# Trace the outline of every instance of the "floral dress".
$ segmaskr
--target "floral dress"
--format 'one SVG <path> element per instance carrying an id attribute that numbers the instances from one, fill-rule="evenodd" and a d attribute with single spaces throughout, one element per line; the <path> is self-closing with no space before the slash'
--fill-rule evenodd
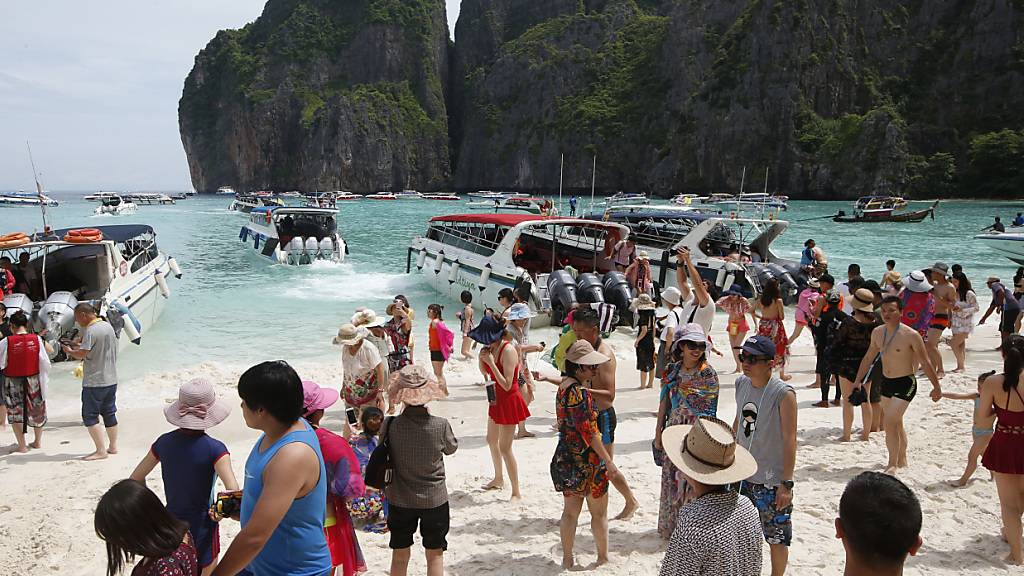
<path id="1" fill-rule="evenodd" d="M 719 394 L 719 384 L 717 372 L 707 362 L 691 373 L 684 370 L 680 361 L 668 365 L 662 380 L 663 384 L 661 395 L 662 401 L 669 400 L 669 405 L 666 417 L 665 427 L 676 425 L 691 425 L 701 416 L 716 417 Z M 689 487 L 681 474 L 667 457 L 662 464 L 662 483 L 658 522 L 659 533 L 665 538 L 670 538 L 676 525 L 679 511 L 689 498 Z"/>
<path id="2" fill-rule="evenodd" d="M 741 296 L 726 296 L 719 299 L 715 304 L 729 315 L 729 319 L 727 331 L 730 336 L 732 336 L 745 333 L 749 331 L 749 326 L 746 320 L 746 316 L 751 310 L 751 306 L 748 300 Z"/>
<path id="3" fill-rule="evenodd" d="M 772 368 L 777 368 L 785 365 L 790 355 L 788 337 L 786 333 L 782 318 L 775 318 L 771 319 L 762 317 L 758 324 L 757 334 L 768 337 L 775 343 L 776 349 L 776 354 L 771 364 Z"/>
<path id="4" fill-rule="evenodd" d="M 974 316 L 980 309 L 976 296 L 973 290 L 968 290 L 966 294 L 966 298 L 957 302 L 958 308 L 954 309 L 953 313 L 951 329 L 953 334 L 968 334 L 972 333 L 975 325 Z"/>
<path id="5" fill-rule="evenodd" d="M 566 496 L 590 496 L 598 498 L 606 494 L 608 489 L 608 478 L 605 464 L 590 445 L 591 438 L 600 433 L 597 423 L 597 412 L 591 395 L 578 381 L 572 380 L 568 386 L 559 388 L 556 398 L 556 412 L 559 429 L 559 440 L 549 468 L 555 490 Z"/>
<path id="6" fill-rule="evenodd" d="M 197 562 L 196 551 L 192 545 L 191 537 L 187 537 L 174 552 L 167 556 L 156 560 L 145 558 L 136 565 L 131 572 L 131 576 L 199 576 L 200 572 Z"/>

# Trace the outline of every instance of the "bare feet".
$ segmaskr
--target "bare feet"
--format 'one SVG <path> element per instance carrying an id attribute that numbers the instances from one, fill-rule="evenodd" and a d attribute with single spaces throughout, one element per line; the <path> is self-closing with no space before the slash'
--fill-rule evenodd
<path id="1" fill-rule="evenodd" d="M 881 472 L 892 476 L 896 476 L 897 468 L 898 467 L 892 466 L 888 466 Z"/>
<path id="2" fill-rule="evenodd" d="M 635 498 L 631 501 L 627 501 L 622 511 L 618 515 L 613 518 L 616 520 L 628 520 L 632 518 L 639 506 L 638 502 Z"/>
<path id="3" fill-rule="evenodd" d="M 849 435 L 844 435 L 839 438 L 839 442 L 850 442 L 851 440 L 851 436 Z"/>
<path id="4" fill-rule="evenodd" d="M 594 567 L 596 567 L 604 565 L 608 563 L 608 558 L 606 557 L 598 557 L 594 565 Z"/>
<path id="5" fill-rule="evenodd" d="M 14 447 L 10 449 L 9 454 L 20 454 L 27 453 L 30 451 L 29 450 L 28 446 L 21 447 L 17 446 L 14 446 Z"/>
<path id="6" fill-rule="evenodd" d="M 106 449 L 107 454 L 117 454 L 118 452 L 117 448 L 115 447 L 108 447 L 107 451 Z"/>
<path id="7" fill-rule="evenodd" d="M 108 457 L 108 453 L 106 451 L 102 452 L 94 452 L 88 455 L 83 457 L 82 460 L 87 461 L 93 461 L 105 459 Z"/>
<path id="8" fill-rule="evenodd" d="M 789 381 L 792 379 L 792 375 L 786 374 L 782 374 L 781 373 L 780 378 L 782 381 Z"/>
<path id="9" fill-rule="evenodd" d="M 963 373 L 965 372 L 965 368 L 963 367 L 958 367 L 955 369 L 951 371 L 954 373 Z"/>
<path id="10" fill-rule="evenodd" d="M 870 432 L 866 432 L 861 434 L 859 438 L 860 438 L 861 441 L 869 441 L 870 439 Z"/>
<path id="11" fill-rule="evenodd" d="M 499 490 L 503 489 L 503 480 L 493 480 L 482 487 L 485 490 Z"/>
<path id="12" fill-rule="evenodd" d="M 34 449 L 41 449 L 41 442 L 39 441 L 35 441 L 31 443 L 30 442 L 29 446 Z"/>
<path id="13" fill-rule="evenodd" d="M 831 405 L 829 403 L 826 399 L 825 401 L 821 401 L 813 404 L 811 405 L 815 407 L 820 407 L 827 408 Z"/>
<path id="14" fill-rule="evenodd" d="M 515 436 L 516 439 L 529 438 L 533 438 L 537 435 L 527 430 L 517 433 Z"/>
<path id="15" fill-rule="evenodd" d="M 522 500 L 521 494 L 512 494 L 509 500 L 511 502 L 518 502 Z"/>
<path id="16" fill-rule="evenodd" d="M 961 478 L 956 480 L 950 481 L 949 484 L 952 487 L 965 487 L 968 483 L 968 479 Z"/>
<path id="17" fill-rule="evenodd" d="M 561 564 L 562 568 L 567 570 L 573 568 L 575 565 L 575 559 L 571 556 L 567 556 L 569 557 L 564 557 Z"/>
<path id="18" fill-rule="evenodd" d="M 807 388 L 811 389 L 815 389 L 820 388 L 820 383 L 815 382 L 808 385 Z"/>
<path id="19" fill-rule="evenodd" d="M 1015 558 L 1011 551 L 1003 560 L 1009 564 L 1016 565 L 1020 565 L 1024 564 L 1024 559 L 1020 558 Z"/>

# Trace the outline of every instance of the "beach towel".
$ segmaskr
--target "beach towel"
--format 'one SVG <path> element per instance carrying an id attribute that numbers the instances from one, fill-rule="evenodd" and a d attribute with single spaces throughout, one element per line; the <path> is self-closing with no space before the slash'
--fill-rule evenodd
<path id="1" fill-rule="evenodd" d="M 924 338 L 927 334 L 928 328 L 932 320 L 934 313 L 934 297 L 929 293 L 925 293 L 913 292 L 909 290 L 904 290 L 901 296 L 904 305 L 901 319 L 902 323 L 914 329 Z"/>

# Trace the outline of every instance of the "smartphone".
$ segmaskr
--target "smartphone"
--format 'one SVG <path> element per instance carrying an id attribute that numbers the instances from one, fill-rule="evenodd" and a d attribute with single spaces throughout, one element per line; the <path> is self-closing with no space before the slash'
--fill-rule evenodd
<path id="1" fill-rule="evenodd" d="M 349 425 L 353 425 L 357 423 L 356 411 L 350 407 L 346 409 L 347 418 Z"/>
<path id="2" fill-rule="evenodd" d="M 497 399 L 496 396 L 496 391 L 494 382 L 488 382 L 485 387 L 488 403 L 492 405 L 496 404 Z"/>

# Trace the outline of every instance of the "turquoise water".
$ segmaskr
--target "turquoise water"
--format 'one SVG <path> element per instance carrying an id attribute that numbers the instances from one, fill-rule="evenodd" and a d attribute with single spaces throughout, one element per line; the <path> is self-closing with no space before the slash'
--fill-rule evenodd
<path id="1" fill-rule="evenodd" d="M 95 204 L 81 200 L 82 193 L 54 193 L 62 205 L 49 211 L 53 227 L 90 226 L 119 223 L 144 223 L 155 227 L 160 248 L 177 259 L 185 277 L 170 281 L 172 295 L 161 321 L 143 336 L 143 344 L 122 355 L 121 378 L 133 378 L 154 370 L 165 372 L 210 361 L 244 365 L 270 358 L 335 360 L 337 349 L 330 344 L 331 337 L 359 306 L 373 307 L 379 314 L 396 293 L 404 293 L 418 312 L 440 298 L 414 274 L 405 274 L 407 244 L 412 237 L 424 233 L 429 216 L 467 211 L 464 203 L 419 200 L 378 202 L 364 200 L 342 203 L 338 226 L 352 250 L 345 264 L 290 267 L 272 264 L 238 241 L 238 232 L 247 217 L 227 210 L 229 197 L 194 197 L 171 206 L 140 206 L 136 215 L 124 217 L 91 216 Z M 961 263 L 977 285 L 989 274 L 1011 277 L 1016 265 L 970 239 L 997 214 L 1009 221 L 1019 208 L 1017 204 L 986 202 L 943 202 L 936 219 L 917 224 L 837 224 L 820 217 L 851 208 L 847 202 L 793 202 L 783 218 L 792 222 L 790 229 L 772 246 L 778 254 L 796 258 L 806 238 L 814 238 L 828 255 L 832 269 L 844 275 L 847 264 L 859 261 L 866 276 L 880 279 L 886 258 L 897 259 L 899 270 L 905 273 L 940 260 Z M 41 228 L 38 208 L 0 208 L 0 233 Z M 453 314 L 459 304 L 444 301 Z"/>

